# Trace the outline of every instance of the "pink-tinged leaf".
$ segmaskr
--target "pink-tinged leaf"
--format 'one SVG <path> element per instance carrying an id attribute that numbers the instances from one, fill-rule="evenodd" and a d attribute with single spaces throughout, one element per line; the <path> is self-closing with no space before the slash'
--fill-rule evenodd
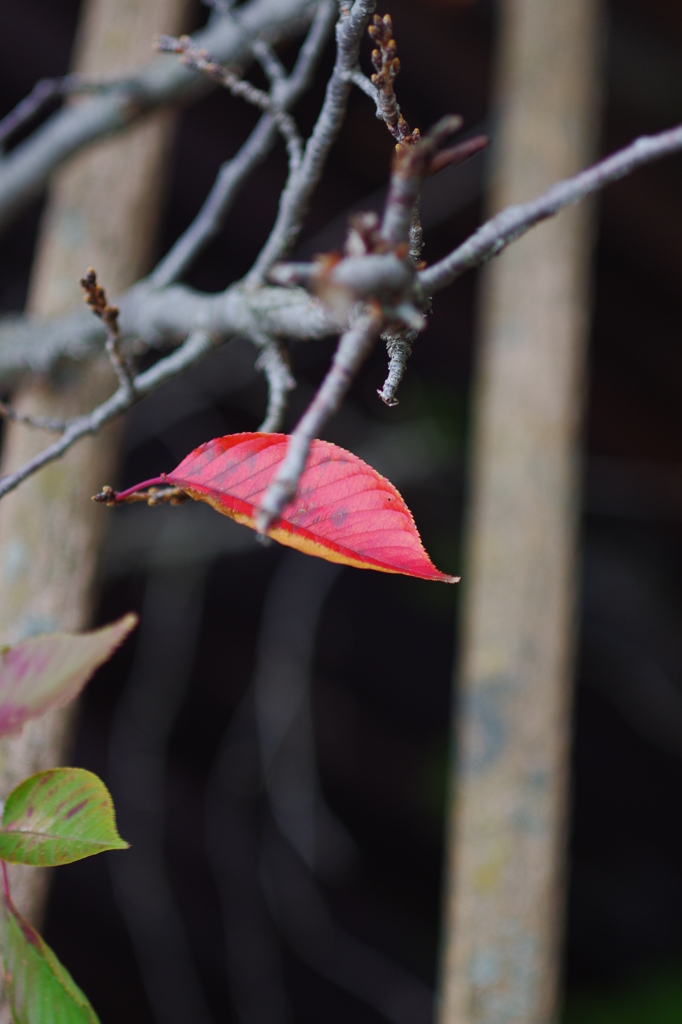
<path id="1" fill-rule="evenodd" d="M 99 666 L 107 660 L 137 624 L 137 616 L 129 613 L 116 622 L 97 630 L 81 634 L 46 634 L 30 638 L 12 647 L 0 648 L 0 736 L 19 733 L 27 720 L 41 715 L 74 699 Z"/>
<path id="2" fill-rule="evenodd" d="M 283 544 L 321 558 L 358 567 L 452 583 L 458 580 L 437 570 L 426 553 L 409 510 L 393 485 L 358 457 L 329 442 L 317 440 L 312 443 L 305 470 L 300 479 L 297 496 L 268 531 L 268 535 Z M 194 499 L 207 502 L 218 511 L 253 529 L 258 508 L 286 453 L 288 435 L 264 433 L 242 433 L 213 439 L 191 452 L 175 470 L 150 483 L 165 483 L 180 488 Z"/>

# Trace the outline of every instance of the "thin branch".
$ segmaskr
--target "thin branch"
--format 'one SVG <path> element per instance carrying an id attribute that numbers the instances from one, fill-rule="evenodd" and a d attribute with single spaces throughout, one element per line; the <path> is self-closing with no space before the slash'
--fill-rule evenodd
<path id="1" fill-rule="evenodd" d="M 44 107 L 53 99 L 59 99 L 69 95 L 84 94 L 99 94 L 122 89 L 133 90 L 135 81 L 131 77 L 104 79 L 97 79 L 75 73 L 58 78 L 48 78 L 39 80 L 29 94 L 23 99 L 6 115 L 0 121 L 0 150 L 9 138 L 39 114 Z"/>
<path id="2" fill-rule="evenodd" d="M 85 294 L 85 300 L 95 315 L 103 322 L 107 335 L 106 350 L 113 368 L 119 380 L 119 388 L 131 395 L 133 391 L 133 375 L 132 370 L 120 348 L 121 338 L 118 323 L 119 309 L 115 306 L 110 306 L 107 301 L 105 291 L 98 283 L 94 268 L 89 268 L 85 276 L 80 282 Z"/>
<path id="3" fill-rule="evenodd" d="M 71 155 L 97 139 L 127 127 L 147 111 L 165 103 L 190 101 L 205 93 L 210 83 L 175 61 L 161 56 L 119 87 L 73 105 L 67 105 L 51 117 L 38 129 L 0 160 L 0 228 L 10 223 L 44 187 L 52 171 Z M 239 24 L 229 18 L 216 19 L 204 30 L 196 34 L 195 41 L 225 63 L 240 63 L 249 55 L 252 39 L 261 37 L 272 43 L 293 36 L 310 21 L 315 9 L 313 0 L 251 0 L 240 8 Z"/>
<path id="4" fill-rule="evenodd" d="M 155 286 L 166 286 L 178 280 L 186 271 L 201 251 L 220 230 L 231 205 L 242 186 L 252 172 L 267 156 L 274 145 L 277 135 L 277 127 L 272 117 L 265 114 L 237 154 L 223 165 L 209 194 L 196 218 L 154 270 L 150 279 Z M 336 6 L 333 0 L 327 0 L 319 5 L 308 34 L 289 78 L 279 86 L 276 96 L 277 104 L 283 111 L 292 107 L 311 83 L 313 75 L 335 18 Z"/>
<path id="5" fill-rule="evenodd" d="M 407 247 L 406 257 L 410 267 L 419 268 L 424 241 L 419 208 L 422 187 L 432 168 L 442 141 L 461 127 L 462 118 L 451 114 L 438 122 L 422 139 L 417 131 L 408 134 L 405 141 L 397 145 L 381 229 L 381 237 L 388 246 L 398 252 L 400 247 Z M 382 335 L 389 358 L 388 374 L 382 389 L 377 393 L 389 408 L 399 404 L 396 395 L 421 327 L 408 325 L 401 329 L 396 326 Z M 393 116 L 396 122 L 392 134 L 409 132 L 409 127 L 400 114 L 400 109 L 394 99 Z M 425 295 L 420 304 L 420 312 L 425 313 L 430 306 L 430 297 Z M 394 47 L 389 49 L 389 55 L 396 52 Z M 393 73 L 389 80 L 392 92 Z"/>
<path id="6" fill-rule="evenodd" d="M 268 385 L 268 405 L 265 419 L 257 430 L 261 432 L 275 432 L 281 428 L 288 401 L 288 393 L 296 387 L 296 382 L 292 374 L 287 360 L 281 346 L 277 342 L 271 341 L 264 345 L 261 354 L 256 361 L 255 368 L 263 372 L 266 377 Z"/>
<path id="7" fill-rule="evenodd" d="M 207 332 L 197 329 L 178 350 L 132 380 L 130 389 L 122 386 L 108 399 L 88 414 L 76 417 L 66 423 L 61 437 L 16 471 L 0 478 L 0 498 L 14 489 L 22 482 L 44 466 L 58 459 L 81 438 L 96 433 L 107 423 L 129 409 L 135 403 L 168 380 L 189 368 L 213 348 L 213 340 Z"/>
<path id="8" fill-rule="evenodd" d="M 175 37 L 169 36 L 159 36 L 156 45 L 159 51 L 179 54 L 183 64 L 191 69 L 206 75 L 209 79 L 227 89 L 232 95 L 243 99 L 260 110 L 269 114 L 280 132 L 286 144 L 290 162 L 294 168 L 299 166 L 301 160 L 303 144 L 294 119 L 289 113 L 281 109 L 270 94 L 258 88 L 212 58 L 208 52 L 200 47 L 188 36 Z"/>
<path id="9" fill-rule="evenodd" d="M 382 334 L 382 338 L 385 342 L 389 359 L 387 377 L 381 390 L 376 391 L 387 406 L 393 407 L 399 404 L 396 394 L 405 372 L 407 363 L 412 353 L 413 346 L 418 336 L 418 330 L 405 330 L 396 333 L 388 332 Z"/>
<path id="10" fill-rule="evenodd" d="M 355 0 L 350 11 L 344 8 L 336 29 L 337 51 L 335 65 L 328 83 L 322 108 L 312 133 L 306 145 L 301 165 L 289 177 L 281 196 L 277 220 L 269 237 L 246 280 L 251 284 L 261 284 L 270 267 L 288 253 L 298 237 L 314 190 L 321 176 L 330 150 L 343 124 L 351 85 L 346 75 L 357 66 L 360 44 L 365 27 L 375 7 L 375 0 Z"/>
<path id="11" fill-rule="evenodd" d="M 287 75 L 286 70 L 272 46 L 264 40 L 257 39 L 252 42 L 250 47 L 253 55 L 259 63 L 271 85 L 286 79 Z M 203 0 L 204 4 L 212 9 L 219 16 L 232 18 L 239 22 L 238 14 L 235 10 L 235 0 Z"/>
<path id="12" fill-rule="evenodd" d="M 67 426 L 66 421 L 45 417 L 36 417 L 23 413 L 19 412 L 4 402 L 0 402 L 0 417 L 34 428 L 43 430 L 54 433 L 63 433 Z"/>
<path id="13" fill-rule="evenodd" d="M 274 479 L 266 493 L 257 517 L 258 532 L 265 533 L 295 494 L 299 479 L 304 469 L 312 440 L 318 436 L 324 424 L 338 409 L 360 367 L 371 350 L 380 329 L 382 318 L 381 310 L 374 307 L 365 311 L 358 319 L 354 326 L 342 335 L 329 370 L 309 407 L 297 425 L 290 437 L 286 455 Z"/>
<path id="14" fill-rule="evenodd" d="M 289 87 L 294 90 L 298 90 L 298 96 L 312 84 L 315 68 L 321 54 L 321 50 L 326 42 L 335 22 L 337 13 L 337 5 L 336 0 L 319 0 L 315 15 L 309 32 L 301 48 L 293 70 L 289 78 Z"/>
<path id="15" fill-rule="evenodd" d="M 353 68 L 345 73 L 346 80 L 357 87 L 372 99 L 376 106 L 377 112 L 377 116 L 382 119 L 379 106 L 379 94 L 377 88 L 367 76 L 358 68 Z"/>
<path id="16" fill-rule="evenodd" d="M 197 216 L 159 263 L 150 276 L 151 283 L 157 287 L 165 287 L 177 281 L 184 275 L 200 253 L 221 230 L 227 215 L 237 195 L 256 167 L 266 159 L 273 147 L 278 134 L 277 127 L 270 115 L 263 115 L 245 143 L 233 157 L 222 165 L 212 187 Z"/>
<path id="17" fill-rule="evenodd" d="M 368 31 L 376 46 L 372 53 L 371 58 L 375 71 L 371 80 L 376 90 L 375 100 L 377 105 L 377 114 L 385 123 L 399 146 L 410 146 L 420 138 L 419 130 L 412 131 L 403 116 L 394 91 L 393 83 L 400 70 L 400 62 L 397 56 L 397 45 L 393 35 L 392 18 L 387 14 L 382 17 L 375 15 Z"/>
<path id="18" fill-rule="evenodd" d="M 251 45 L 251 50 L 272 87 L 286 80 L 287 76 L 286 68 L 282 63 L 273 47 L 263 40 L 257 40 Z"/>
<path id="19" fill-rule="evenodd" d="M 417 275 L 419 283 L 426 294 L 431 294 L 447 286 L 467 270 L 478 266 L 501 251 L 535 225 L 555 215 L 563 209 L 631 173 L 642 166 L 682 150 L 682 125 L 652 136 L 640 137 L 628 146 L 571 178 L 558 182 L 539 197 L 529 202 L 509 207 L 484 224 L 466 241 L 445 258 Z"/>

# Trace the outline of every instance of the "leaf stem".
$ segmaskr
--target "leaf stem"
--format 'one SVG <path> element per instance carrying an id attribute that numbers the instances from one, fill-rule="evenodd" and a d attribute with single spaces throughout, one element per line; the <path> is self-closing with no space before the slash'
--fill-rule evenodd
<path id="1" fill-rule="evenodd" d="M 114 501 L 124 501 L 127 497 L 148 487 L 163 485 L 166 483 L 166 474 L 161 474 L 160 476 L 146 480 L 123 491 L 119 492 L 114 492 Z"/>

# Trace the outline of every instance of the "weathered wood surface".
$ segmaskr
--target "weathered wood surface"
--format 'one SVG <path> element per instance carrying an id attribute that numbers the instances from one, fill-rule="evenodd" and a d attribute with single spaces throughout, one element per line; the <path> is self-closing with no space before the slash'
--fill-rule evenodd
<path id="1" fill-rule="evenodd" d="M 579 206 L 544 224 L 504 252 L 484 273 L 481 293 L 469 497 L 464 558 L 458 700 L 455 718 L 439 1024 L 549 1024 L 557 1018 L 565 886 L 565 857 L 576 588 L 580 434 L 589 318 L 591 229 L 589 207 Z M 491 210 L 529 199 L 556 180 L 574 173 L 593 158 L 597 119 L 600 22 L 598 0 L 502 0 L 498 43 L 497 113 Z"/>

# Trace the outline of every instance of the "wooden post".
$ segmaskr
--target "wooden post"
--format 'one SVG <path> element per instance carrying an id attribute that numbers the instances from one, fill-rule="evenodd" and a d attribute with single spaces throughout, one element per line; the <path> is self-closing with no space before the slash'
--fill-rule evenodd
<path id="1" fill-rule="evenodd" d="M 583 204 L 540 226 L 501 255 L 485 272 L 481 296 L 469 505 L 465 544 L 458 699 L 455 717 L 439 1024 L 549 1024 L 557 1018 L 565 886 L 565 853 L 577 559 L 578 459 L 589 315 L 590 245 L 589 209 Z M 502 0 L 496 91 L 498 120 L 491 210 L 531 198 L 553 182 L 582 168 L 593 156 L 598 107 L 599 0 Z"/>
<path id="2" fill-rule="evenodd" d="M 162 111 L 138 123 L 127 134 L 104 141 L 74 158 L 55 175 L 44 216 L 31 279 L 28 308 L 33 314 L 49 316 L 65 312 L 83 302 L 78 280 L 91 265 L 112 298 L 148 270 L 162 203 L 173 117 Z M 72 449 L 65 458 L 41 471 L 0 503 L 0 643 L 11 643 L 33 633 L 59 629 L 80 630 L 91 624 L 98 550 L 104 518 L 89 498 L 106 482 L 115 479 L 118 429 L 114 427 Z M 190 0 L 86 0 L 75 45 L 74 69 L 99 76 L 128 71 L 151 59 L 154 34 L 181 32 Z M 50 379 L 35 379 L 25 384 L 13 402 L 23 411 L 63 418 L 89 409 L 116 388 L 116 378 L 105 360 L 86 369 L 66 364 Z M 66 751 L 75 710 L 71 707 L 30 723 L 20 737 L 0 740 L 0 794 L 3 798 L 27 774 L 60 763 Z M 47 872 L 26 868 L 12 871 L 12 891 L 19 908 L 33 920 L 40 919 L 45 900 Z M 49 438 L 21 425 L 7 424 L 2 471 L 18 467 L 44 446 Z"/>

